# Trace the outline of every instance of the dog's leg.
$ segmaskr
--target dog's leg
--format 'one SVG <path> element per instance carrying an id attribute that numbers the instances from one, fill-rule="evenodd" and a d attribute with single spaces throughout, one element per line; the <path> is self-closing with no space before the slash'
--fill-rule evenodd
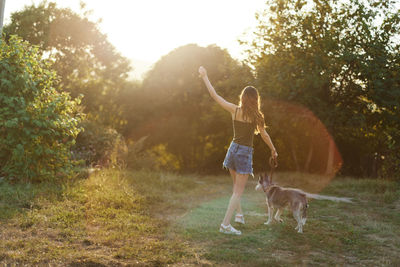
<path id="1" fill-rule="evenodd" d="M 302 223 L 302 219 L 300 214 L 301 210 L 301 204 L 296 207 L 295 207 L 293 211 L 293 215 L 296 221 L 297 221 L 297 225 L 295 229 L 298 230 L 298 233 L 302 233 L 302 228 L 303 224 Z"/>
<path id="2" fill-rule="evenodd" d="M 305 205 L 303 206 L 303 210 L 301 218 L 302 220 L 302 225 L 304 226 L 306 222 L 307 218 L 307 213 L 306 211 L 308 207 L 307 201 L 305 201 Z"/>
<path id="3" fill-rule="evenodd" d="M 279 208 L 278 208 L 276 213 L 274 217 L 276 221 L 280 222 L 282 223 L 283 221 L 280 217 L 282 213 L 283 209 Z"/>
<path id="4" fill-rule="evenodd" d="M 272 222 L 273 214 L 273 207 L 270 205 L 269 204 L 267 200 L 267 210 L 268 218 L 267 222 L 263 223 L 267 225 L 271 223 Z"/>

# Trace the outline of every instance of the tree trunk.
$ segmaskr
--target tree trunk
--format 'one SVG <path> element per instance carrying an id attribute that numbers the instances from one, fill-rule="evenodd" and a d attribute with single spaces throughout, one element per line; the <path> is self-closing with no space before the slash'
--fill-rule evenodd
<path id="1" fill-rule="evenodd" d="M 0 0 L 0 37 L 2 36 L 2 32 L 3 24 L 4 17 L 5 3 L 6 0 Z"/>
<path id="2" fill-rule="evenodd" d="M 327 165 L 326 170 L 326 174 L 329 175 L 333 174 L 334 170 L 333 167 L 334 161 L 334 142 L 332 138 L 329 138 L 328 155 Z"/>
<path id="3" fill-rule="evenodd" d="M 308 153 L 307 159 L 305 163 L 304 170 L 305 172 L 309 172 L 309 167 L 312 159 L 313 153 L 313 149 L 314 147 L 312 143 L 311 142 L 310 147 Z"/>
<path id="4" fill-rule="evenodd" d="M 296 167 L 296 171 L 298 172 L 300 171 L 300 167 L 298 161 L 295 149 L 292 147 L 291 152 L 292 150 L 292 156 Z"/>

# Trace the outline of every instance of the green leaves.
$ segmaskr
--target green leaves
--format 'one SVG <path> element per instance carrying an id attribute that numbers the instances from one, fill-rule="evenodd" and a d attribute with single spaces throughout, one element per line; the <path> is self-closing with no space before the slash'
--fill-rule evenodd
<path id="1" fill-rule="evenodd" d="M 16 127 L 18 124 L 18 118 L 13 118 L 13 119 L 6 121 L 4 125 L 5 127 L 12 128 Z"/>
<path id="2" fill-rule="evenodd" d="M 363 157 L 379 158 L 374 154 L 390 156 L 398 154 L 396 150 L 389 148 L 386 144 L 386 133 L 400 142 L 400 131 L 391 131 L 395 128 L 400 129 L 399 119 L 400 87 L 400 49 L 398 35 L 400 24 L 400 13 L 397 7 L 388 1 L 360 1 L 356 0 L 342 1 L 323 1 L 271 0 L 267 2 L 269 12 L 258 15 L 259 26 L 255 34 L 255 40 L 250 41 L 249 60 L 256 72 L 258 88 L 266 95 L 303 104 L 313 111 L 323 122 L 341 146 L 341 150 L 345 158 L 345 168 L 353 168 L 352 174 L 363 175 L 364 169 L 370 168 L 371 164 L 360 166 Z M 347 149 L 356 145 L 357 149 Z M 358 173 L 353 172 L 356 167 Z M 381 164 L 377 161 L 373 164 Z"/>
<path id="3" fill-rule="evenodd" d="M 37 49 L 15 36 L 11 36 L 8 42 L 0 41 L 0 62 L 6 71 L 0 72 L 1 89 L 0 94 L 0 148 L 0 166 L 2 175 L 20 180 L 41 181 L 56 178 L 56 173 L 63 172 L 67 174 L 71 171 L 73 163 L 70 159 L 70 147 L 73 142 L 61 142 L 65 139 L 75 139 L 80 130 L 77 125 L 81 118 L 77 113 L 79 99 L 74 101 L 67 93 L 60 93 L 53 86 L 56 76 L 55 72 L 49 69 L 48 61 L 41 59 Z"/>
<path id="4" fill-rule="evenodd" d="M 82 103 L 91 119 L 116 128 L 121 128 L 123 121 L 121 117 L 122 110 L 117 101 L 121 89 L 125 86 L 127 77 L 130 70 L 129 61 L 120 55 L 108 41 L 106 36 L 99 31 L 96 23 L 92 22 L 86 17 L 76 13 L 67 8 L 60 8 L 54 3 L 43 2 L 37 5 L 26 6 L 23 10 L 13 13 L 11 17 L 11 23 L 5 26 L 4 31 L 7 35 L 16 34 L 24 39 L 37 46 L 32 51 L 38 54 L 51 54 L 49 62 L 36 63 L 31 61 L 19 60 L 19 64 L 25 64 L 28 75 L 30 69 L 34 68 L 41 72 L 43 77 L 48 75 L 48 79 L 40 79 L 40 85 L 35 84 L 35 79 L 23 78 L 24 83 L 32 85 L 26 87 L 33 91 L 37 86 L 50 87 L 49 80 L 53 85 L 60 84 L 63 90 L 71 93 L 72 97 L 84 96 Z M 9 51 L 10 55 L 20 59 L 23 57 L 19 48 L 13 51 Z M 50 60 L 53 64 L 51 68 L 57 72 L 59 79 L 54 77 L 55 73 L 49 70 Z M 12 65 L 7 65 L 6 68 L 10 68 L 9 73 L 15 73 Z M 13 81 L 13 86 L 20 88 L 24 86 L 19 86 Z M 21 72 L 21 76 L 27 74 Z"/>

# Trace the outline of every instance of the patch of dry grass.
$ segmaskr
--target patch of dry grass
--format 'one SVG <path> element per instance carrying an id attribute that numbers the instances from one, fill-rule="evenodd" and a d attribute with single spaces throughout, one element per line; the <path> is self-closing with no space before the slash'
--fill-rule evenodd
<path id="1" fill-rule="evenodd" d="M 145 197 L 139 193 L 132 182 L 134 174 L 130 174 L 114 171 L 102 171 L 87 179 L 55 185 L 48 184 L 28 185 L 11 185 L 4 182 L 0 185 L 0 189 L 9 193 L 7 198 L 3 196 L 1 200 L 1 208 L 2 220 L 0 224 L 0 260 L 4 263 L 68 265 L 85 265 L 89 263 L 101 265 L 135 264 L 140 263 L 149 265 L 174 263 L 184 255 L 184 248 L 180 240 L 166 239 L 165 234 L 165 221 L 151 217 L 149 210 L 149 204 Z"/>

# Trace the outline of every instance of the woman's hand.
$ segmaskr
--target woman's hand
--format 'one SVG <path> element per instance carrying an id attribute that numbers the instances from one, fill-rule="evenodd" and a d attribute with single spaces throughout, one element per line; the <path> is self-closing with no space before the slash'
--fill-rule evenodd
<path id="1" fill-rule="evenodd" d="M 207 76 L 207 72 L 205 68 L 202 66 L 200 66 L 198 72 L 199 70 L 199 76 L 202 78 Z"/>
<path id="2" fill-rule="evenodd" d="M 271 156 L 276 162 L 278 155 L 278 154 L 276 150 L 271 150 Z"/>
<path id="3" fill-rule="evenodd" d="M 272 168 L 276 168 L 278 165 L 277 158 L 278 154 L 277 154 L 276 150 L 271 150 L 271 156 L 269 160 L 269 162 Z"/>
<path id="4" fill-rule="evenodd" d="M 199 75 L 203 80 L 212 98 L 222 107 L 226 110 L 230 112 L 230 113 L 234 113 L 237 106 L 227 101 L 223 98 L 217 94 L 214 88 L 208 78 L 206 69 L 202 66 L 200 66 L 198 72 L 199 70 Z"/>

